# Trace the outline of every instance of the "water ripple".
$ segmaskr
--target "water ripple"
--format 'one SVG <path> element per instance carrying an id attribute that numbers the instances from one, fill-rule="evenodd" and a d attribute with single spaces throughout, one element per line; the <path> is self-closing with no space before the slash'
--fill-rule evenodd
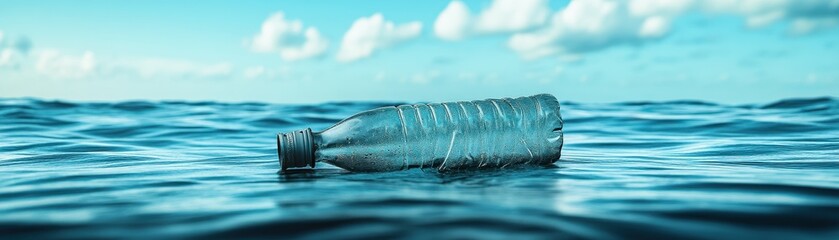
<path id="1" fill-rule="evenodd" d="M 322 164 L 317 170 L 278 175 L 274 133 L 306 128 L 321 129 L 357 112 L 400 103 L 376 102 L 339 102 L 314 105 L 164 101 L 144 101 L 84 103 L 30 99 L 0 99 L 0 225 L 0 236 L 7 238 L 299 238 L 303 239 L 440 238 L 488 239 L 627 238 L 706 238 L 830 239 L 839 237 L 839 123 L 839 100 L 832 98 L 786 99 L 772 103 L 734 106 L 698 101 L 634 102 L 603 104 L 563 102 L 566 142 L 561 160 L 553 166 L 443 173 L 416 171 L 356 174 Z"/>

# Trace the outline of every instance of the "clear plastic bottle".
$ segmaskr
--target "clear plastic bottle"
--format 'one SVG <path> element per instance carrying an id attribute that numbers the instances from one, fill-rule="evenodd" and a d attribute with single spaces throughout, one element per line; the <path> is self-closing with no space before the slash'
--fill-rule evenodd
<path id="1" fill-rule="evenodd" d="M 548 165 L 559 159 L 563 143 L 562 120 L 560 114 L 560 105 L 554 96 L 547 93 L 528 97 L 479 100 L 443 103 L 419 104 L 377 108 L 356 114 L 321 132 L 313 132 L 309 129 L 286 133 L 281 133 L 277 135 L 278 152 L 281 169 L 315 167 L 315 162 L 325 162 L 352 171 L 393 171 L 414 168 L 432 168 L 440 171 L 475 168 L 500 168 L 510 165 L 530 164 L 537 165 Z"/>

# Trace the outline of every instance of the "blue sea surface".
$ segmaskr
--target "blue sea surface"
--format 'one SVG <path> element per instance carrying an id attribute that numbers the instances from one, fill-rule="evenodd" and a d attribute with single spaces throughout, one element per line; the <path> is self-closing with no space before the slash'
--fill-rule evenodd
<path id="1" fill-rule="evenodd" d="M 321 130 L 356 112 L 397 103 L 345 102 L 310 105 L 286 105 L 254 103 L 139 101 L 104 103 L 49 101 L 34 99 L 0 99 L 0 239 L 91 238 L 237 238 L 364 239 L 407 238 L 510 239 L 619 238 L 758 239 L 839 239 L 839 98 L 788 99 L 767 104 L 725 105 L 697 101 L 633 102 L 602 104 L 563 102 L 565 144 L 562 157 L 554 166 L 445 173 L 410 171 L 383 173 L 352 173 L 320 163 L 315 171 L 279 175 L 275 133 L 307 128 Z"/>

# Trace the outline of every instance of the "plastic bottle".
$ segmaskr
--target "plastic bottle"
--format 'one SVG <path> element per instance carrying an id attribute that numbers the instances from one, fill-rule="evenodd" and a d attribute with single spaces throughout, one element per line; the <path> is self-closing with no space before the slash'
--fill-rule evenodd
<path id="1" fill-rule="evenodd" d="M 441 171 L 474 168 L 500 168 L 510 165 L 528 164 L 539 165 L 551 164 L 559 159 L 563 142 L 562 128 L 563 124 L 560 114 L 560 105 L 554 96 L 547 94 L 526 97 L 409 105 L 377 108 L 356 114 L 321 132 L 313 132 L 309 129 L 286 133 L 279 133 L 277 139 L 279 160 L 281 169 L 315 167 L 315 162 L 325 162 L 352 171 L 393 171 L 414 168 L 431 168 Z"/>

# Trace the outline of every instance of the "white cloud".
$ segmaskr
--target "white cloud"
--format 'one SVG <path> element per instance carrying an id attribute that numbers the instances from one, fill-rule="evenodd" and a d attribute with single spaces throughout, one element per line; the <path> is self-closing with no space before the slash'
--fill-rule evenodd
<path id="1" fill-rule="evenodd" d="M 19 64 L 20 58 L 20 54 L 15 51 L 12 49 L 7 48 L 5 49 L 0 50 L 0 68 L 16 68 Z"/>
<path id="2" fill-rule="evenodd" d="M 261 31 L 252 38 L 249 43 L 251 50 L 263 53 L 278 53 L 283 60 L 290 61 L 300 60 L 319 56 L 325 53 L 328 47 L 328 42 L 319 32 L 315 27 L 308 27 L 304 29 L 303 24 L 300 20 L 288 20 L 282 12 L 278 12 L 269 17 L 266 21 L 262 23 Z"/>
<path id="3" fill-rule="evenodd" d="M 468 7 L 462 1 L 456 0 L 449 3 L 445 9 L 440 13 L 435 21 L 434 28 L 435 34 L 440 38 L 446 40 L 459 40 L 471 35 L 488 34 L 507 33 L 528 30 L 545 25 L 550 13 L 547 0 L 494 0 L 487 9 L 482 10 L 477 16 L 472 16 Z"/>
<path id="4" fill-rule="evenodd" d="M 835 22 L 839 21 L 839 0 L 741 0 L 737 1 L 727 0 L 673 0 L 669 1 L 661 0 L 632 0 L 641 5 L 653 6 L 660 11 L 649 14 L 662 14 L 662 10 L 670 15 L 682 14 L 689 11 L 695 11 L 718 14 L 730 14 L 744 17 L 746 25 L 753 28 L 767 26 L 781 21 L 788 20 L 792 23 L 789 30 L 796 33 L 808 33 L 814 30 L 835 26 Z"/>
<path id="5" fill-rule="evenodd" d="M 27 59 L 30 50 L 32 45 L 31 41 L 25 37 L 19 37 L 16 42 L 12 42 L 8 36 L 2 31 L 0 31 L 0 68 L 5 69 L 13 69 L 18 70 L 24 63 Z"/>
<path id="6" fill-rule="evenodd" d="M 97 66 L 96 58 L 92 52 L 87 51 L 79 55 L 64 54 L 56 50 L 43 50 L 37 53 L 36 52 L 37 59 L 35 65 L 36 72 L 45 76 L 57 78 L 81 78 L 89 75 L 94 71 Z"/>
<path id="7" fill-rule="evenodd" d="M 476 31 L 480 33 L 493 33 L 517 31 L 526 30 L 535 27 L 541 26 L 545 23 L 551 13 L 548 4 L 548 0 L 494 0 L 492 4 L 477 17 L 475 25 Z"/>
<path id="8" fill-rule="evenodd" d="M 464 38 L 467 34 L 467 32 L 471 24 L 471 16 L 468 8 L 462 1 L 452 1 L 447 6 L 439 15 L 435 21 L 434 26 L 434 33 L 440 38 L 447 40 L 458 40 Z"/>
<path id="9" fill-rule="evenodd" d="M 654 16 L 645 19 L 642 23 L 638 33 L 640 37 L 659 37 L 664 35 L 668 31 L 669 27 L 669 20 L 663 17 L 658 16 Z"/>
<path id="10" fill-rule="evenodd" d="M 101 59 L 91 51 L 87 51 L 76 54 L 54 49 L 36 49 L 29 53 L 32 43 L 28 38 L 24 37 L 17 38 L 15 42 L 10 44 L 8 35 L 4 35 L 4 43 L 0 48 L 0 69 L 10 69 L 22 71 L 23 74 L 29 74 L 33 76 L 60 79 L 97 78 L 110 79 L 124 77 L 137 77 L 149 79 L 156 78 L 209 78 L 229 76 L 233 71 L 233 65 L 227 62 L 205 63 L 182 59 L 152 58 L 109 58 Z"/>
<path id="11" fill-rule="evenodd" d="M 789 31 L 794 34 L 806 34 L 817 31 L 830 28 L 836 27 L 839 23 L 839 18 L 832 18 L 812 19 L 802 18 L 793 20 Z"/>
<path id="12" fill-rule="evenodd" d="M 784 13 L 789 2 L 785 0 L 760 0 L 758 1 L 752 0 L 732 1 L 718 0 L 709 0 L 702 3 L 704 9 L 710 12 L 725 13 L 732 13 L 741 15 L 745 17 L 747 25 L 751 27 L 759 27 L 767 25 L 784 18 Z"/>
<path id="13" fill-rule="evenodd" d="M 14 40 L 6 34 L 0 30 L 0 50 L 5 49 L 12 49 L 17 51 L 24 55 L 28 54 L 31 49 L 33 44 L 29 38 L 25 36 L 19 36 Z"/>
<path id="14" fill-rule="evenodd" d="M 376 51 L 391 46 L 395 44 L 415 38 L 419 36 L 421 32 L 422 26 L 421 22 L 416 21 L 398 25 L 392 22 L 385 20 L 382 14 L 376 13 L 369 17 L 363 17 L 356 20 L 344 35 L 337 57 L 338 61 L 354 61 L 371 56 Z"/>
<path id="15" fill-rule="evenodd" d="M 170 78 L 180 79 L 193 78 L 213 78 L 230 76 L 233 71 L 233 66 L 228 62 L 210 63 L 204 63 L 180 59 L 152 58 L 128 59 L 110 59 L 100 60 L 92 51 L 87 51 L 79 55 L 67 54 L 57 50 L 36 50 L 31 61 L 19 52 L 11 49 L 0 50 L 0 68 L 8 67 L 26 70 L 34 70 L 34 74 L 59 79 L 72 79 L 96 77 L 103 77 L 108 79 L 126 76 L 149 79 Z"/>
<path id="16" fill-rule="evenodd" d="M 689 9 L 695 6 L 694 0 L 631 0 L 628 4 L 628 9 L 631 15 L 644 17 L 647 16 L 664 16 L 671 17 L 682 14 Z"/>
<path id="17" fill-rule="evenodd" d="M 669 19 L 659 16 L 642 16 L 630 14 L 626 3 L 621 1 L 597 0 L 571 1 L 567 7 L 554 14 L 549 25 L 545 28 L 538 31 L 514 34 L 509 40 L 508 45 L 522 56 L 526 58 L 536 58 L 551 55 L 558 55 L 577 54 L 597 50 L 619 44 L 638 43 L 647 40 L 659 38 L 666 33 Z"/>
<path id="18" fill-rule="evenodd" d="M 796 34 L 804 34 L 823 29 L 839 26 L 839 0 L 744 0 L 740 1 L 724 0 L 634 0 L 627 1 L 607 0 L 578 0 L 570 2 L 565 8 L 555 12 L 547 26 L 535 31 L 518 32 L 512 35 L 508 42 L 508 46 L 525 58 L 529 59 L 555 55 L 576 55 L 620 45 L 635 45 L 657 40 L 667 35 L 674 19 L 689 12 L 698 12 L 716 14 L 742 16 L 749 27 L 763 27 L 784 20 L 790 20 L 789 32 Z"/>
<path id="19" fill-rule="evenodd" d="M 760 27 L 768 25 L 784 20 L 789 20 L 791 23 L 788 29 L 790 33 L 799 34 L 805 34 L 837 26 L 839 22 L 839 0 L 752 0 L 734 1 L 712 0 L 707 2 L 705 6 L 706 10 L 715 12 L 739 14 L 745 16 L 748 27 Z"/>

